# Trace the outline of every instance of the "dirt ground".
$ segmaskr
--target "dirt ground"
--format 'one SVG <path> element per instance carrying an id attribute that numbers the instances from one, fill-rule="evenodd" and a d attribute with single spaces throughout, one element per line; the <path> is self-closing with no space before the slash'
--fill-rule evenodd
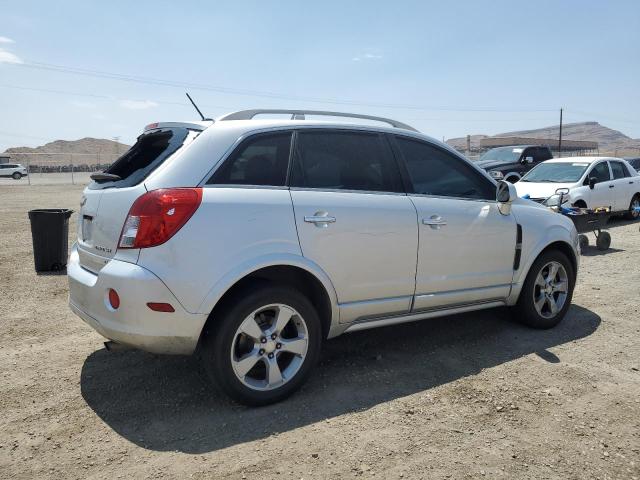
<path id="1" fill-rule="evenodd" d="M 193 358 L 156 356 L 135 351 L 107 353 L 102 338 L 68 310 L 66 276 L 35 276 L 27 210 L 39 207 L 77 208 L 82 186 L 60 186 L 2 186 L 0 194 L 0 477 L 13 479 L 56 478 L 160 478 L 306 479 L 377 478 L 383 479 L 498 478 L 621 479 L 640 478 L 640 226 L 619 220 L 611 223 L 612 249 L 603 254 L 590 247 L 583 256 L 573 307 L 561 325 L 549 331 L 534 331 L 510 322 L 505 310 L 493 310 L 344 335 L 326 343 L 320 366 L 300 393 L 278 405 L 255 409 L 236 406 L 207 387 Z"/>

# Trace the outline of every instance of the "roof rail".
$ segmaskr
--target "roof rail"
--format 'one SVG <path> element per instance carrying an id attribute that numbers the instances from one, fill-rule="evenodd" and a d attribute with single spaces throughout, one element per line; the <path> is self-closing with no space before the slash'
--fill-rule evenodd
<path id="1" fill-rule="evenodd" d="M 418 132 L 415 128 L 401 122 L 395 120 L 382 117 L 358 114 L 326 111 L 304 110 L 276 109 L 251 109 L 230 113 L 219 118 L 220 121 L 229 120 L 251 120 L 256 116 L 262 114 L 290 114 L 292 120 L 304 120 L 306 115 L 314 115 L 340 117 L 354 118 L 377 121 L 385 123 L 397 128 Z"/>

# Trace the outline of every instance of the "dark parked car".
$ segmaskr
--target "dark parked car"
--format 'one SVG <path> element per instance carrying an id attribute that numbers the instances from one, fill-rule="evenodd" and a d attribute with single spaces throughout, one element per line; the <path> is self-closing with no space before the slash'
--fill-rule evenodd
<path id="1" fill-rule="evenodd" d="M 546 146 L 518 145 L 520 146 L 499 147 L 491 149 L 484 153 L 476 163 L 479 166 L 487 171 L 494 179 L 499 180 L 503 179 L 513 183 L 517 181 L 527 172 L 540 163 L 553 158 L 551 150 Z"/>
<path id="2" fill-rule="evenodd" d="M 633 158 L 625 158 L 626 161 L 639 173 L 640 173 L 640 157 L 637 157 Z"/>

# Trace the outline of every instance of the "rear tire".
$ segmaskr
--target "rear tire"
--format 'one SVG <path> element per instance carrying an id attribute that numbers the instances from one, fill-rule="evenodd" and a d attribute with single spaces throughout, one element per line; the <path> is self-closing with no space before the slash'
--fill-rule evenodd
<path id="1" fill-rule="evenodd" d="M 12 178 L 15 180 L 20 180 L 22 177 L 21 173 L 17 172 L 15 172 L 12 174 Z"/>
<path id="2" fill-rule="evenodd" d="M 213 382 L 224 392 L 239 403 L 252 406 L 260 406 L 277 402 L 289 396 L 307 380 L 319 357 L 322 343 L 322 329 L 318 314 L 308 299 L 294 288 L 283 286 L 269 286 L 258 284 L 235 296 L 209 321 L 211 325 L 205 333 L 202 345 L 202 359 L 204 368 Z"/>
<path id="3" fill-rule="evenodd" d="M 547 329 L 556 326 L 564 317 L 570 306 L 575 284 L 575 273 L 572 265 L 566 255 L 557 250 L 550 250 L 543 253 L 536 259 L 527 275 L 517 303 L 512 310 L 515 319 L 520 322 L 530 327 L 538 329 Z"/>
<path id="4" fill-rule="evenodd" d="M 629 208 L 625 215 L 627 219 L 635 220 L 640 218 L 640 210 L 636 210 L 636 208 L 640 208 L 640 195 L 635 194 L 631 200 Z"/>

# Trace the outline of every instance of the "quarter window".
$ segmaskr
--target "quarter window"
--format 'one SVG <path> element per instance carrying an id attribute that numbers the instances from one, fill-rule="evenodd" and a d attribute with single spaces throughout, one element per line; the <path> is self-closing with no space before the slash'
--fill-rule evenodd
<path id="1" fill-rule="evenodd" d="M 627 173 L 626 168 L 621 162 L 617 162 L 613 161 L 615 162 L 610 162 L 611 168 L 613 174 L 613 178 L 616 179 L 624 178 L 629 176 L 628 171 Z"/>
<path id="2" fill-rule="evenodd" d="M 485 178 L 462 160 L 451 154 L 435 146 L 425 143 L 396 136 L 398 145 L 406 163 L 409 175 L 415 193 L 440 196 L 474 199 L 491 200 L 495 199 L 495 187 L 492 182 Z"/>
<path id="3" fill-rule="evenodd" d="M 251 137 L 243 142 L 238 148 L 213 175 L 206 184 L 260 185 L 265 186 L 285 186 L 289 158 L 292 132 L 283 132 L 272 134 L 263 134 Z"/>
<path id="4" fill-rule="evenodd" d="M 381 135 L 374 133 L 344 132 L 335 131 L 299 131 L 296 143 L 296 164 L 292 173 L 291 186 L 298 187 L 366 191 L 403 192 L 399 171 L 388 144 Z"/>

